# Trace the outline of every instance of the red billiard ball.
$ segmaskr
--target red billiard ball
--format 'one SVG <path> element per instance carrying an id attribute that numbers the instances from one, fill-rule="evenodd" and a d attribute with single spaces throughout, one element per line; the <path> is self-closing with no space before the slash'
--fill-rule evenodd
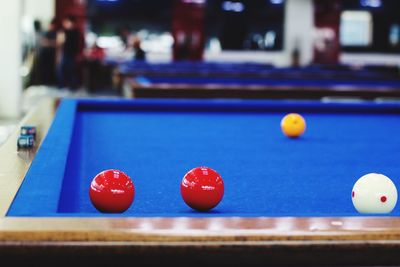
<path id="1" fill-rule="evenodd" d="M 198 167 L 191 170 L 186 174 L 182 180 L 181 185 L 181 194 L 184 201 L 188 206 L 196 210 L 201 211 L 207 211 L 213 208 L 219 204 L 223 197 L 224 193 L 224 183 L 222 177 L 214 170 L 210 168 L 206 167 Z"/>
<path id="2" fill-rule="evenodd" d="M 93 179 L 91 183 L 89 193 L 90 199 L 95 208 L 101 212 L 106 213 L 121 213 L 125 211 L 130 207 L 133 202 L 135 194 L 135 190 L 134 185 L 130 177 L 121 171 L 112 169 L 110 170 L 106 170 L 96 175 Z"/>

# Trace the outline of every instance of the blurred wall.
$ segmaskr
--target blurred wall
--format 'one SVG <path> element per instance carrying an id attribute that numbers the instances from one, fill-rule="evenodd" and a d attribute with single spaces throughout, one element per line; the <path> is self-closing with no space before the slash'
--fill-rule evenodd
<path id="1" fill-rule="evenodd" d="M 205 57 L 205 61 L 242 62 L 252 62 L 272 64 L 279 67 L 286 67 L 296 65 L 304 66 L 312 63 L 313 53 L 314 27 L 314 11 L 313 0 L 285 0 L 285 7 L 284 32 L 284 46 L 282 51 L 271 52 L 259 51 L 223 51 L 216 53 L 210 52 L 206 52 Z"/>
<path id="2" fill-rule="evenodd" d="M 0 17 L 2 20 L 0 27 L 1 40 L 0 45 L 0 56 L 1 60 L 0 69 L 0 117 L 5 118 L 19 118 L 21 114 L 22 78 L 23 69 L 22 64 L 23 47 L 27 47 L 27 42 L 33 30 L 33 21 L 36 19 L 46 24 L 53 18 L 55 11 L 55 0 L 14 0 L 4 2 L 0 10 Z"/>
<path id="3" fill-rule="evenodd" d="M 290 65 L 306 65 L 311 63 L 313 56 L 313 43 L 314 23 L 313 0 L 287 0 L 285 8 L 285 24 L 284 47 L 286 62 Z M 292 62 L 298 60 L 298 62 Z"/>
<path id="4" fill-rule="evenodd" d="M 4 2 L 0 10 L 0 17 L 2 21 L 0 24 L 1 43 L 0 41 L 0 56 L 1 60 L 0 67 L 0 117 L 17 118 L 20 116 L 20 102 L 22 87 L 20 72 L 22 58 L 21 39 L 21 33 L 20 29 L 22 6 L 20 0 Z"/>
<path id="5" fill-rule="evenodd" d="M 55 0 L 22 0 L 23 4 L 23 14 L 32 18 L 40 20 L 42 23 L 46 23 L 46 24 L 54 17 L 55 13 Z"/>

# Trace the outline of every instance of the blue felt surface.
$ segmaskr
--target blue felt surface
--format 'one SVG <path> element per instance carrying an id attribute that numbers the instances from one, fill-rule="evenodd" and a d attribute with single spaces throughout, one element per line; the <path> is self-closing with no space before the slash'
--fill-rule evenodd
<path id="1" fill-rule="evenodd" d="M 352 205 L 350 194 L 354 183 L 359 177 L 368 172 L 381 172 L 392 178 L 396 185 L 400 185 L 400 166 L 397 154 L 400 149 L 400 104 L 363 105 L 355 104 L 332 105 L 308 102 L 293 104 L 289 102 L 253 101 L 238 102 L 210 101 L 181 102 L 177 101 L 80 101 L 78 112 L 74 110 L 75 101 L 70 100 L 63 103 L 53 125 L 8 213 L 9 216 L 105 216 L 96 211 L 89 201 L 88 192 L 90 181 L 100 171 L 111 168 L 121 169 L 131 176 L 136 187 L 136 196 L 133 206 L 121 216 L 342 216 L 358 216 Z M 210 213 L 197 213 L 188 208 L 181 199 L 179 187 L 183 175 L 192 168 L 201 165 L 212 167 L 221 174 L 225 182 L 225 195 L 219 206 Z M 279 129 L 280 120 L 286 113 L 301 111 L 306 118 L 308 127 L 305 135 L 298 140 L 286 139 Z M 400 210 L 398 206 L 391 215 L 398 216 Z M 340 107 L 343 112 L 333 112 Z M 67 140 L 60 140 L 64 134 Z M 54 145 L 59 143 L 59 151 Z"/>
<path id="2" fill-rule="evenodd" d="M 14 201 L 7 214 L 33 214 L 41 211 L 45 211 L 49 213 L 57 213 L 60 192 L 63 181 L 64 173 L 70 145 L 73 140 L 71 137 L 74 127 L 75 115 L 77 108 L 77 102 L 73 101 L 63 101 L 60 106 L 51 127 L 36 156 L 20 189 L 17 194 L 16 201 Z"/>
<path id="3" fill-rule="evenodd" d="M 158 77 L 154 76 L 150 77 L 142 76 L 135 80 L 143 85 L 147 85 L 164 83 L 173 84 L 185 84 L 202 85 L 207 84 L 230 85 L 244 85 L 284 86 L 319 86 L 317 87 L 326 86 L 347 86 L 376 89 L 380 87 L 396 88 L 400 88 L 400 80 L 387 81 L 377 80 L 353 79 L 340 80 L 336 79 L 325 79 L 321 78 L 309 79 L 301 79 L 293 80 L 286 78 L 255 78 L 233 77 L 227 77 L 223 78 L 217 77 Z"/>

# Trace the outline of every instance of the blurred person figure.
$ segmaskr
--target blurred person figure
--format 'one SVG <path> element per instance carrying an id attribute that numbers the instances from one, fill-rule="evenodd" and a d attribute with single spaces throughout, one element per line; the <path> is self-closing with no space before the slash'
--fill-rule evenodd
<path id="1" fill-rule="evenodd" d="M 72 16 L 67 16 L 62 22 L 63 29 L 57 35 L 57 39 L 58 55 L 57 55 L 59 67 L 58 75 L 60 87 L 67 87 L 74 90 L 78 87 L 80 82 L 79 67 L 80 58 L 83 39 L 79 30 L 76 26 L 76 19 Z"/>
<path id="2" fill-rule="evenodd" d="M 145 52 L 141 47 L 141 41 L 139 37 L 135 37 L 133 40 L 133 48 L 135 53 L 134 58 L 137 61 L 144 61 L 146 60 L 146 56 Z"/>
<path id="3" fill-rule="evenodd" d="M 50 23 L 47 30 L 43 34 L 40 40 L 39 60 L 39 79 L 41 84 L 48 85 L 52 85 L 56 84 L 56 46 L 57 28 L 56 21 L 54 18 Z"/>
<path id="4" fill-rule="evenodd" d="M 105 50 L 98 45 L 97 40 L 93 45 L 93 46 L 86 50 L 85 51 L 85 57 L 87 60 L 101 62 L 103 61 L 106 55 L 105 52 Z"/>
<path id="5" fill-rule="evenodd" d="M 190 59 L 191 55 L 191 53 L 192 39 L 190 35 L 187 35 L 183 33 L 183 34 L 178 35 L 178 40 L 176 43 L 175 56 L 175 60 L 181 61 L 181 60 L 185 61 Z"/>
<path id="6" fill-rule="evenodd" d="M 123 44 L 125 50 L 129 50 L 131 48 L 131 44 L 132 36 L 130 31 L 128 27 L 126 26 L 124 27 L 122 27 L 118 32 L 118 34 Z"/>
<path id="7" fill-rule="evenodd" d="M 91 47 L 85 50 L 84 57 L 85 55 L 84 64 L 84 84 L 87 89 L 91 92 L 95 92 L 103 89 L 106 87 L 110 88 L 111 72 L 107 72 L 108 68 L 107 64 L 104 63 L 104 61 L 106 54 L 104 49 L 100 47 L 96 41 Z"/>
<path id="8" fill-rule="evenodd" d="M 38 20 L 34 20 L 33 25 L 34 32 L 33 45 L 31 52 L 31 61 L 32 67 L 29 79 L 29 85 L 37 85 L 41 83 L 40 76 L 40 68 L 41 70 L 39 59 L 40 50 L 41 46 L 41 42 L 40 42 L 42 35 L 42 25 L 40 21 Z"/>

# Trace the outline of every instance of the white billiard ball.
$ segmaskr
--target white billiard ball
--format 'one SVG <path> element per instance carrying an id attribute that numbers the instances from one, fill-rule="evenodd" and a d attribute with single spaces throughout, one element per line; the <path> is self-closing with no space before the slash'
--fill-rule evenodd
<path id="1" fill-rule="evenodd" d="M 358 179 L 354 185 L 352 192 L 352 201 L 355 208 L 359 213 L 390 213 L 394 208 L 397 202 L 397 190 L 395 185 L 390 178 L 384 175 L 375 173 L 370 173 L 365 175 Z"/>

